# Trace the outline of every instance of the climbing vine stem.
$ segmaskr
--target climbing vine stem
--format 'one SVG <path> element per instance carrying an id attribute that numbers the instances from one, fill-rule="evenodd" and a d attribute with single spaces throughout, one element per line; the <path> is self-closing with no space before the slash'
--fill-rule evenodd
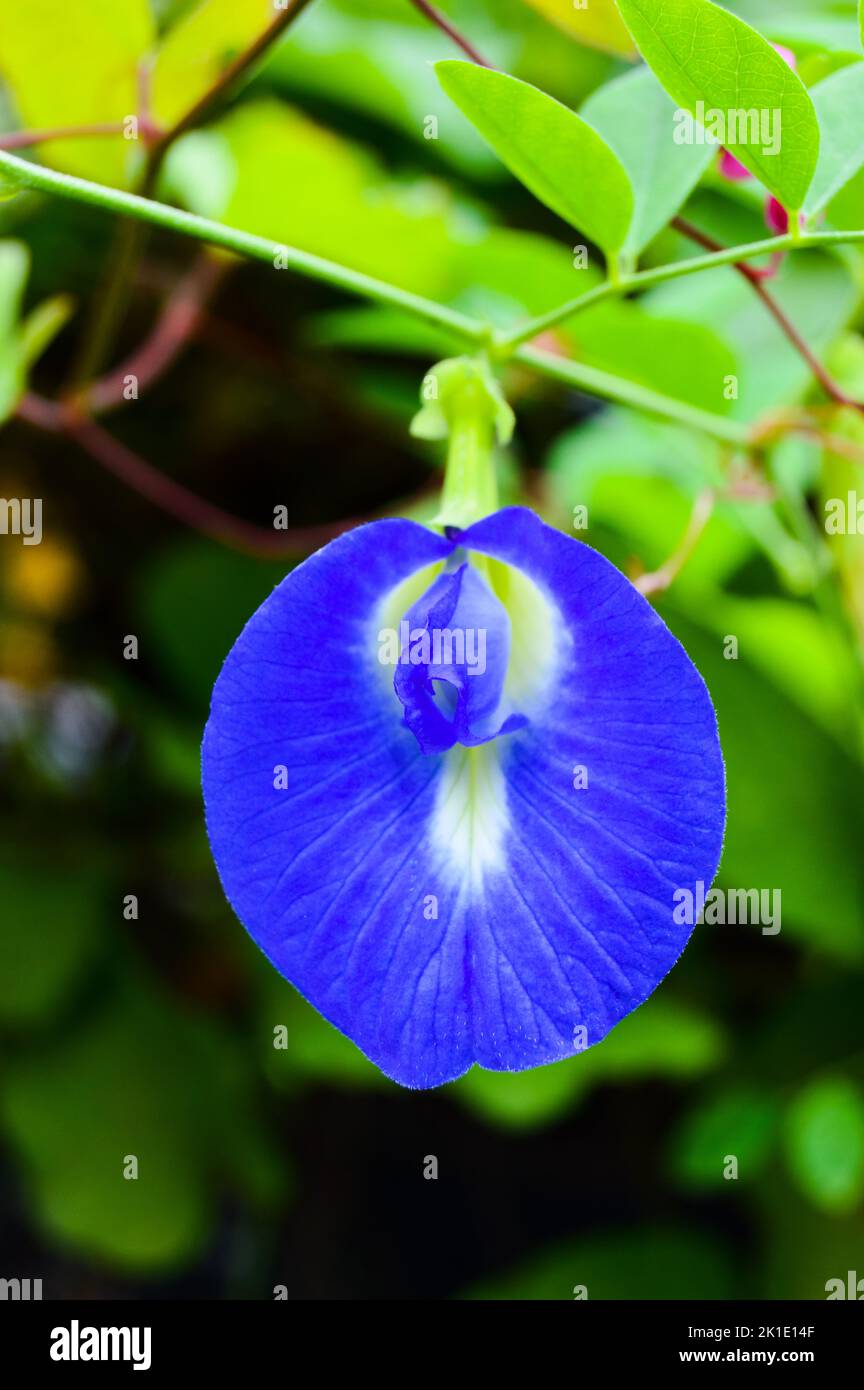
<path id="1" fill-rule="evenodd" d="M 244 257 L 268 263 L 276 269 L 293 271 L 371 301 L 397 309 L 438 328 L 461 344 L 488 351 L 493 360 L 503 362 L 512 357 L 534 370 L 594 394 L 692 427 L 726 442 L 746 446 L 749 431 L 739 423 L 699 409 L 628 380 L 527 346 L 539 334 L 570 318 L 590 305 L 673 279 L 791 249 L 794 240 L 788 235 L 709 253 L 604 282 L 587 293 L 509 331 L 496 334 L 490 326 L 455 309 L 321 257 L 123 190 L 103 186 L 31 163 L 0 150 L 0 183 L 75 200 L 192 238 Z M 838 232 L 828 231 L 802 234 L 797 249 L 864 242 L 864 230 Z"/>

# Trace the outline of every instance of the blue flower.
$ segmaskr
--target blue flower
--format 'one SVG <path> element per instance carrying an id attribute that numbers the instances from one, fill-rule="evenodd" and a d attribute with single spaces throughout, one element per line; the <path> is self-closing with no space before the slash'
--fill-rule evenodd
<path id="1" fill-rule="evenodd" d="M 336 540 L 288 575 L 251 619 L 228 656 L 216 685 L 203 745 L 203 784 L 211 846 L 227 896 L 259 947 L 308 1000 L 390 1077 L 408 1087 L 432 1087 L 456 1078 L 475 1063 L 492 1070 L 518 1070 L 566 1058 L 594 1043 L 647 998 L 680 956 L 692 927 L 673 921 L 675 891 L 713 880 L 720 855 L 725 811 L 724 776 L 714 712 L 702 678 L 654 610 L 614 567 L 590 547 L 553 530 L 524 508 L 510 508 L 442 536 L 408 520 L 376 521 Z"/>

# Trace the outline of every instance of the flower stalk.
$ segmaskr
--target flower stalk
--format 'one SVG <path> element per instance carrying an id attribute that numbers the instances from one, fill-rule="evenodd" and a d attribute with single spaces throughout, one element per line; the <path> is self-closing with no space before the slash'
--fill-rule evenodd
<path id="1" fill-rule="evenodd" d="M 513 413 L 503 395 L 486 359 L 461 357 L 445 360 L 432 369 L 424 379 L 421 395 L 424 404 L 412 422 L 411 431 L 415 437 L 435 440 L 448 439 L 448 447 L 440 509 L 433 525 L 465 528 L 495 511 L 498 505 L 495 453 L 496 445 L 509 443 L 515 422 Z"/>

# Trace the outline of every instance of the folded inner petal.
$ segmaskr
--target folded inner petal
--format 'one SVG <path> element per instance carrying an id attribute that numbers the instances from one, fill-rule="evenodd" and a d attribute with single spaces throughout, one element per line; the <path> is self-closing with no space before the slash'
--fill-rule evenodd
<path id="1" fill-rule="evenodd" d="M 471 748 L 522 726 L 526 722 L 504 703 L 503 694 L 509 666 L 511 639 L 509 618 L 505 608 L 476 568 L 464 562 L 439 575 L 420 598 L 411 606 L 400 624 L 399 651 L 393 687 L 404 709 L 404 719 L 425 754 L 440 753 L 458 743 Z"/>

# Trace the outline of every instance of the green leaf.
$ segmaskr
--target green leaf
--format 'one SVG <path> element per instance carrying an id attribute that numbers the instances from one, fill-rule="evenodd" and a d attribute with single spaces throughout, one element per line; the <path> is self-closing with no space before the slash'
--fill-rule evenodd
<path id="1" fill-rule="evenodd" d="M 864 901 L 861 890 L 860 845 L 864 837 L 864 771 L 841 744 L 817 725 L 758 671 L 744 633 L 708 634 L 673 610 L 671 598 L 663 613 L 707 683 L 717 714 L 727 773 L 728 816 L 720 878 L 722 885 L 742 889 L 762 889 L 781 893 L 781 940 L 803 940 L 811 950 L 850 963 L 864 960 Z M 699 932 L 748 932 L 754 939 L 751 950 L 769 951 L 779 937 L 762 935 L 760 926 L 704 926 Z M 740 636 L 737 659 L 726 658 L 724 637 Z M 805 646 L 797 658 L 805 663 L 815 658 Z M 826 806 L 834 808 L 830 820 L 823 814 Z"/>
<path id="2" fill-rule="evenodd" d="M 475 1067 L 455 1083 L 453 1091 L 457 1099 L 493 1127 L 505 1129 L 528 1129 L 543 1126 L 572 1111 L 590 1085 L 589 1073 L 578 1070 L 578 1060 L 569 1059 L 552 1065 L 514 1074 L 488 1072 Z"/>
<path id="3" fill-rule="evenodd" d="M 20 318 L 21 306 L 30 268 L 30 252 L 24 243 L 11 240 L 0 241 L 0 424 L 9 417 L 26 385 L 27 368 L 37 359 L 68 320 L 72 311 L 72 299 L 65 295 L 58 295 L 42 302 L 22 322 Z"/>
<path id="4" fill-rule="evenodd" d="M 744 19 L 772 41 L 784 44 L 798 53 L 803 49 L 815 48 L 855 53 L 858 45 L 858 21 L 855 0 L 784 0 L 780 5 L 777 0 L 735 0 L 734 9 Z"/>
<path id="5" fill-rule="evenodd" d="M 241 104 L 213 132 L 194 132 L 178 145 L 168 171 L 173 188 L 184 188 L 184 201 L 229 224 L 314 253 L 431 297 L 440 296 L 455 238 L 451 201 L 442 190 L 428 182 L 397 185 L 366 149 L 338 135 L 282 103 L 269 101 Z M 197 158 L 203 151 L 207 163 L 199 168 Z M 186 148 L 186 141 L 194 141 L 192 155 Z"/>
<path id="6" fill-rule="evenodd" d="M 0 242 L 0 423 L 10 415 L 23 388 L 24 382 L 19 316 L 22 298 L 29 271 L 30 259 L 28 248 L 21 242 L 7 240 Z"/>
<path id="7" fill-rule="evenodd" d="M 3 930 L 0 934 L 0 1019 L 5 1026 L 17 1028 L 36 1025 L 51 1018 L 82 978 L 103 937 L 104 885 L 101 878 L 81 863 L 65 868 L 57 864 L 19 862 L 0 864 L 0 899 L 5 905 Z"/>
<path id="8" fill-rule="evenodd" d="M 708 0 L 619 0 L 619 8 L 642 54 L 673 99 L 692 114 L 722 112 L 724 126 L 723 144 L 789 209 L 796 212 L 801 209 L 816 166 L 819 146 L 819 127 L 811 99 L 799 77 L 760 34 L 743 21 Z M 748 117 L 744 130 L 731 130 L 731 114 L 744 111 Z M 767 117 L 768 130 L 751 141 L 750 118 L 758 124 Z M 771 134 L 779 136 L 779 151 L 770 154 Z M 731 138 L 744 133 L 745 139 Z"/>
<path id="9" fill-rule="evenodd" d="M 197 215 L 221 221 L 238 179 L 238 171 L 227 138 L 217 129 L 191 131 L 170 148 L 164 167 L 159 192 L 161 198 L 178 202 Z"/>
<path id="10" fill-rule="evenodd" d="M 49 0 L 0 0 L 0 74 L 11 88 L 22 126 L 33 129 L 107 122 L 120 122 L 137 111 L 137 67 L 154 43 L 155 33 L 148 0 L 78 0 L 70 4 Z M 49 141 L 38 149 L 42 158 L 62 170 L 110 184 L 123 184 L 138 145 L 118 135 Z"/>
<path id="11" fill-rule="evenodd" d="M 309 6 L 300 23 L 291 27 L 285 41 L 275 49 L 267 71 L 268 82 L 292 96 L 343 108 L 365 115 L 396 129 L 424 148 L 425 153 L 470 173 L 488 173 L 496 159 L 469 122 L 456 112 L 446 124 L 445 138 L 429 139 L 429 114 L 435 112 L 441 94 L 432 65 L 442 54 L 441 32 L 428 24 L 421 28 L 414 23 L 415 13 L 405 2 L 400 6 L 398 23 L 382 17 L 370 22 L 368 14 L 342 10 L 331 4 Z M 511 70 L 519 49 L 519 36 L 499 25 L 491 35 L 475 35 L 484 52 L 501 70 Z"/>
<path id="12" fill-rule="evenodd" d="M 642 250 L 680 209 L 714 157 L 715 151 L 710 145 L 673 143 L 669 137 L 673 128 L 674 104 L 649 68 L 643 67 L 597 89 L 582 107 L 581 115 L 605 139 L 621 160 L 631 182 L 635 200 L 634 213 L 624 250 L 635 254 Z"/>
<path id="13" fill-rule="evenodd" d="M 864 168 L 849 181 L 831 201 L 825 210 L 826 223 L 833 229 L 857 231 L 864 223 Z"/>
<path id="14" fill-rule="evenodd" d="M 64 294 L 57 294 L 43 301 L 32 310 L 21 325 L 21 340 L 22 360 L 25 366 L 29 367 L 38 360 L 69 321 L 74 311 L 74 301 L 71 296 Z"/>
<path id="15" fill-rule="evenodd" d="M 258 969 L 261 987 L 260 1005 L 256 1018 L 256 1040 L 262 1065 L 274 1085 L 289 1091 L 303 1081 L 323 1081 L 336 1085 L 388 1090 L 390 1083 L 353 1043 L 328 1022 L 285 980 L 262 958 Z M 283 1027 L 287 1033 L 286 1046 L 276 1045 Z"/>
<path id="16" fill-rule="evenodd" d="M 774 1098 L 754 1089 L 736 1087 L 713 1095 L 709 1100 L 687 1114 L 672 1142 L 672 1165 L 675 1175 L 685 1184 L 696 1188 L 722 1185 L 727 1157 L 734 1157 L 738 1164 L 737 1178 L 745 1182 L 761 1173 L 770 1155 L 779 1117 L 779 1107 Z"/>
<path id="17" fill-rule="evenodd" d="M 858 172 L 864 164 L 864 63 L 855 63 L 836 72 L 815 86 L 811 93 L 819 122 L 821 135 L 819 157 L 815 174 L 804 205 L 805 215 L 810 219 L 822 210 L 830 201 Z"/>
<path id="18" fill-rule="evenodd" d="M 0 342 L 6 343 L 13 337 L 17 330 L 22 298 L 30 267 L 30 253 L 25 243 L 15 240 L 7 239 L 0 242 Z"/>
<path id="19" fill-rule="evenodd" d="M 716 1064 L 722 1055 L 725 1040 L 713 1020 L 668 998 L 655 997 L 621 1022 L 601 1043 L 578 1056 L 553 1065 L 516 1074 L 494 1073 L 476 1067 L 454 1084 L 452 1091 L 461 1101 L 493 1125 L 509 1128 L 526 1128 L 540 1125 L 571 1109 L 586 1091 L 604 1081 L 625 1083 L 643 1077 L 687 1078 L 702 1074 Z"/>
<path id="20" fill-rule="evenodd" d="M 166 672 L 173 684 L 200 713 L 206 711 L 210 692 L 226 655 L 250 614 L 263 602 L 291 565 L 286 561 L 258 560 L 198 538 L 180 542 L 143 572 L 139 586 L 138 607 L 153 650 L 155 663 Z M 220 593 L 219 604 L 208 602 L 208 595 Z"/>
<path id="21" fill-rule="evenodd" d="M 798 1094 L 790 1106 L 786 1119 L 787 1155 L 790 1167 L 801 1189 L 816 1206 L 833 1213 L 845 1213 L 855 1209 L 864 1194 L 864 1097 L 859 1087 L 844 1077 L 816 1080 Z"/>
<path id="22" fill-rule="evenodd" d="M 170 29 L 160 48 L 152 71 L 151 96 L 154 116 L 166 126 L 171 126 L 190 110 L 214 84 L 233 59 L 246 50 L 255 39 L 267 29 L 277 15 L 273 0 L 204 0 Z"/>
<path id="23" fill-rule="evenodd" d="M 63 1031 L 62 1044 L 11 1058 L 0 1082 L 0 1122 L 19 1158 L 38 1219 L 53 1239 L 131 1271 L 153 1272 L 179 1266 L 193 1258 L 208 1235 L 214 1216 L 214 1179 L 225 1180 L 264 1207 L 278 1197 L 283 1175 L 257 1119 L 251 1099 L 251 1080 L 229 1038 L 207 1020 L 182 1014 L 141 980 L 130 976 L 120 983 L 81 1028 Z M 128 1155 L 138 1159 L 138 1179 L 123 1177 Z"/>
<path id="24" fill-rule="evenodd" d="M 588 1300 L 662 1300 L 725 1299 L 742 1294 L 733 1275 L 732 1263 L 724 1246 L 692 1227 L 677 1229 L 638 1227 L 634 1230 L 605 1232 L 539 1252 L 515 1270 L 473 1287 L 461 1296 L 468 1299 L 519 1301 L 573 1300 L 580 1285 L 586 1289 Z"/>
<path id="25" fill-rule="evenodd" d="M 590 0 L 590 4 L 575 6 L 572 0 L 528 0 L 529 4 L 538 12 L 580 43 L 629 58 L 635 56 L 635 48 L 616 7 L 615 0 Z"/>
<path id="26" fill-rule="evenodd" d="M 841 626 L 827 622 L 818 610 L 806 603 L 783 598 L 714 594 L 711 603 L 701 605 L 701 620 L 717 634 L 720 641 L 726 633 L 735 633 L 753 665 L 807 715 L 836 736 L 847 747 L 854 736 L 856 708 L 860 677 L 857 657 Z"/>
<path id="27" fill-rule="evenodd" d="M 643 302 L 606 302 L 578 316 L 563 334 L 575 347 L 575 355 L 580 360 L 720 415 L 731 414 L 732 402 L 724 396 L 723 384 L 737 369 L 736 358 L 728 346 L 708 324 L 685 323 L 647 312 Z"/>
<path id="28" fill-rule="evenodd" d="M 627 1016 L 602 1042 L 575 1060 L 576 1064 L 583 1060 L 599 1077 L 625 1081 L 643 1077 L 660 1076 L 676 1079 L 687 1079 L 700 1075 L 716 1066 L 723 1056 L 726 1044 L 721 1026 L 712 1016 L 668 997 L 654 996 L 632 1014 Z"/>
<path id="29" fill-rule="evenodd" d="M 606 142 L 576 113 L 531 85 L 501 73 L 464 62 L 448 60 L 435 65 L 443 90 L 473 123 L 510 170 L 540 201 L 587 235 L 608 254 L 623 248 L 633 213 L 633 191 L 622 163 Z"/>

